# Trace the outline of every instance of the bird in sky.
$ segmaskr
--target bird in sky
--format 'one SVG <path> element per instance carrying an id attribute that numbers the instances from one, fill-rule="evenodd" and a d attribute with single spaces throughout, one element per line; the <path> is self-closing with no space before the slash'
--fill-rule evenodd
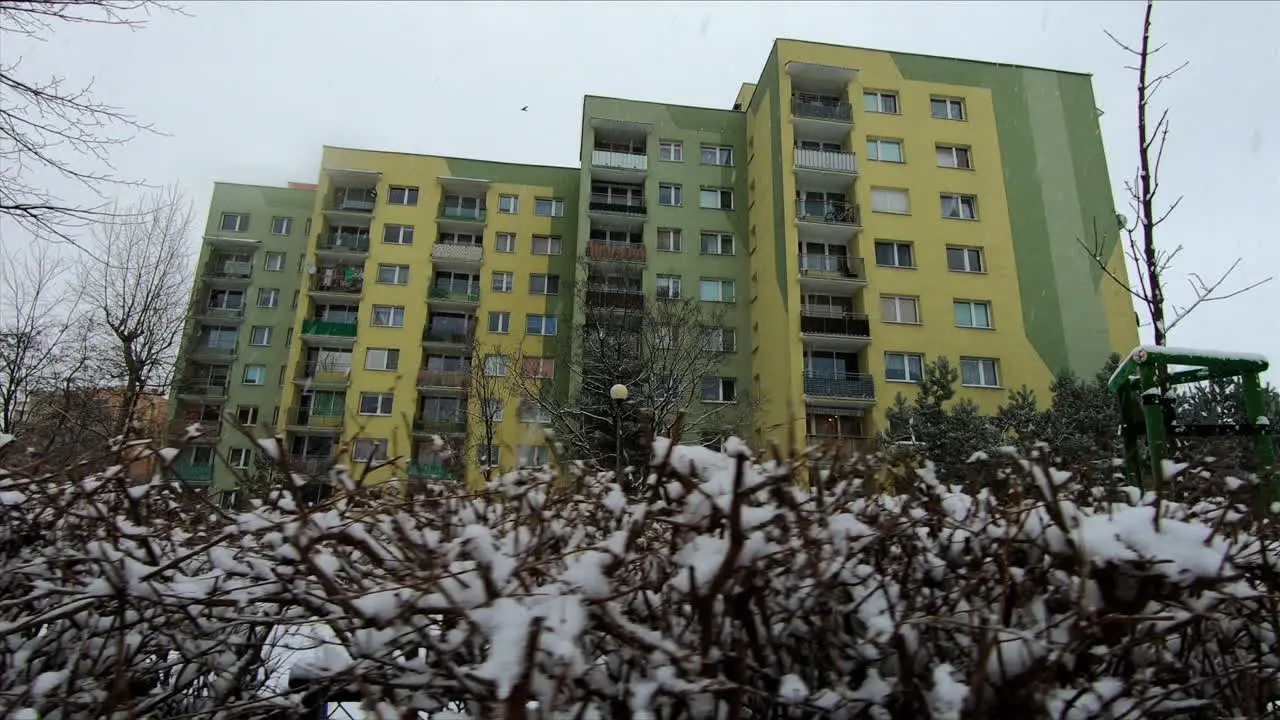
<path id="1" fill-rule="evenodd" d="M 524 112 L 528 110 L 528 106 L 526 105 L 521 108 L 521 111 Z"/>

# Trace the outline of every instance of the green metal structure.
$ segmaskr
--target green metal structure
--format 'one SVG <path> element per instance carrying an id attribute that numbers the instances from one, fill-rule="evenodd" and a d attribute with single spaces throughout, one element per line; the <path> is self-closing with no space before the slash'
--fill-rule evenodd
<path id="1" fill-rule="evenodd" d="M 1163 475 L 1170 437 L 1253 436 L 1261 475 L 1270 476 L 1275 466 L 1275 444 L 1272 430 L 1266 418 L 1260 374 L 1269 368 L 1268 360 L 1258 355 L 1229 354 L 1179 348 L 1146 346 L 1136 348 L 1121 364 L 1109 380 L 1109 390 L 1118 396 L 1127 478 L 1139 488 L 1144 488 L 1148 479 L 1153 486 Z M 1161 393 L 1162 375 L 1167 389 L 1181 385 L 1212 380 L 1240 378 L 1248 422 L 1227 424 L 1197 424 L 1175 423 L 1172 397 Z M 1141 440 L 1145 437 L 1147 450 L 1145 461 L 1141 454 Z M 1170 365 L 1186 368 L 1170 372 Z"/>

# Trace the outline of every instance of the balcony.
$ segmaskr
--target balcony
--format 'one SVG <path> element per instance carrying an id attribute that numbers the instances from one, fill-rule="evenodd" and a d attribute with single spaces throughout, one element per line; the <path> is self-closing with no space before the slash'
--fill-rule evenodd
<path id="1" fill-rule="evenodd" d="M 244 319 L 245 309 L 243 306 L 236 307 L 214 306 L 205 306 L 199 311 L 198 315 L 205 321 L 229 324 L 238 324 Z"/>
<path id="2" fill-rule="evenodd" d="M 640 153 L 635 153 L 597 149 L 593 149 L 591 157 L 591 177 L 598 180 L 635 183 L 647 173 L 647 155 Z"/>
<path id="3" fill-rule="evenodd" d="M 860 209 L 856 204 L 838 201 L 821 201 L 797 199 L 794 204 L 801 241 L 848 242 L 861 230 Z"/>
<path id="4" fill-rule="evenodd" d="M 235 359 L 238 349 L 236 344 L 224 345 L 217 345 L 197 344 L 190 349 L 188 359 L 197 362 L 209 364 L 225 364 Z"/>
<path id="5" fill-rule="evenodd" d="M 799 148 L 794 149 L 794 166 L 797 178 L 797 184 L 816 191 L 847 193 L 858 172 L 857 159 L 855 153 Z"/>
<path id="6" fill-rule="evenodd" d="M 340 389 L 347 387 L 350 380 L 350 366 L 337 366 L 328 362 L 302 361 L 298 366 L 294 375 L 294 383 L 306 388 L 319 389 L 329 388 Z"/>
<path id="7" fill-rule="evenodd" d="M 458 244 L 435 242 L 432 247 L 431 252 L 432 263 L 443 269 L 458 268 L 468 269 L 479 266 L 483 258 L 483 246 L 471 244 Z"/>
<path id="8" fill-rule="evenodd" d="M 219 401 L 225 399 L 227 392 L 226 384 L 211 384 L 207 382 L 187 381 L 179 384 L 177 388 L 177 396 L 181 401 L 191 402 Z"/>
<path id="9" fill-rule="evenodd" d="M 465 434 L 467 429 L 465 421 L 449 420 L 438 420 L 429 418 L 415 417 L 413 423 L 413 433 L 423 435 L 438 435 L 449 436 Z"/>
<path id="10" fill-rule="evenodd" d="M 428 295 L 428 300 L 431 305 L 439 309 L 470 309 L 479 303 L 480 293 L 477 286 L 473 286 L 469 289 L 454 288 L 448 285 L 436 285 L 429 288 Z"/>
<path id="11" fill-rule="evenodd" d="M 423 332 L 422 341 L 424 345 L 440 346 L 444 345 L 466 347 L 474 341 L 474 333 L 456 329 L 452 327 L 442 328 L 428 326 Z"/>
<path id="12" fill-rule="evenodd" d="M 816 452 L 829 456 L 836 453 L 843 458 L 849 458 L 856 455 L 874 451 L 874 442 L 872 438 L 863 437 L 816 435 L 807 435 L 806 440 L 807 445 L 815 447 Z"/>
<path id="13" fill-rule="evenodd" d="M 433 462 L 412 461 L 408 463 L 407 472 L 409 479 L 443 483 L 455 481 L 454 474 L 441 463 Z"/>
<path id="14" fill-rule="evenodd" d="M 592 239 L 587 244 L 587 259 L 594 262 L 619 262 L 645 264 L 647 260 L 647 250 L 643 244 L 627 242 Z"/>
<path id="15" fill-rule="evenodd" d="M 231 261 L 219 262 L 215 261 L 206 264 L 202 277 L 211 287 L 244 287 L 249 285 L 252 279 L 252 262 Z"/>
<path id="16" fill-rule="evenodd" d="M 184 460 L 174 463 L 171 467 L 175 476 L 182 482 L 197 484 L 206 484 L 212 482 L 213 472 L 213 465 L 194 465 Z"/>
<path id="17" fill-rule="evenodd" d="M 622 310 L 641 309 L 644 304 L 644 294 L 638 290 L 601 289 L 587 289 L 585 301 L 587 305 L 593 307 Z"/>
<path id="18" fill-rule="evenodd" d="M 833 349 L 844 349 L 862 347 L 870 342 L 870 323 L 867 315 L 855 313 L 839 313 L 806 306 L 801 307 L 801 332 L 806 344 L 812 347 L 825 347 Z"/>
<path id="19" fill-rule="evenodd" d="M 637 219 L 643 219 L 647 214 L 647 209 L 642 197 L 611 194 L 591 193 L 589 201 L 588 210 L 591 215 L 610 216 L 624 216 Z"/>
<path id="20" fill-rule="evenodd" d="M 839 255 L 826 255 L 799 253 L 800 280 L 802 289 L 838 295 L 847 294 L 863 287 L 867 284 L 864 259 Z"/>
<path id="21" fill-rule="evenodd" d="M 793 97 L 791 107 L 792 115 L 798 119 L 817 120 L 844 124 L 852 126 L 853 122 L 852 106 L 847 102 L 824 102 L 799 95 Z"/>
<path id="22" fill-rule="evenodd" d="M 316 249 L 317 256 L 335 258 L 346 258 L 363 257 L 367 255 L 370 245 L 370 235 L 366 233 L 356 233 L 332 231 L 318 238 Z"/>
<path id="23" fill-rule="evenodd" d="M 463 370 L 421 370 L 418 375 L 417 386 L 425 390 L 444 390 L 465 391 L 470 387 L 471 377 L 470 372 Z"/>
<path id="24" fill-rule="evenodd" d="M 221 430 L 221 420 L 180 419 L 172 420 L 168 427 L 168 436 L 171 441 L 178 444 L 205 444 L 216 443 Z M 201 436 L 187 440 L 188 428 L 198 427 Z"/>
<path id="25" fill-rule="evenodd" d="M 815 371 L 810 370 L 804 372 L 804 394 L 811 398 L 819 398 L 828 403 L 836 400 L 839 405 L 864 406 L 875 404 L 875 386 L 873 378 L 870 374 Z"/>
<path id="26" fill-rule="evenodd" d="M 311 408 L 301 407 L 290 407 L 286 413 L 286 426 L 289 431 L 322 434 L 337 434 L 342 430 L 343 418 L 340 409 L 335 412 L 317 412 Z"/>
<path id="27" fill-rule="evenodd" d="M 475 207 L 467 207 L 460 204 L 441 204 L 437 219 L 437 225 L 441 231 L 479 234 L 487 221 L 487 212 L 482 199 L 476 198 L 464 198 L 470 200 L 477 200 Z"/>
<path id="28" fill-rule="evenodd" d="M 357 332 L 357 323 L 353 321 L 329 321 L 317 319 L 304 319 L 302 329 L 301 336 L 304 342 L 321 345 L 337 347 L 351 347 L 354 343 Z"/>
<path id="29" fill-rule="evenodd" d="M 376 206 L 376 186 L 377 178 L 376 174 L 369 174 L 368 177 L 334 178 L 335 188 L 326 200 L 322 209 L 327 219 L 336 224 L 345 224 L 368 225 Z M 339 185 L 340 182 L 353 184 Z"/>
<path id="30" fill-rule="evenodd" d="M 363 291 L 364 270 L 363 266 L 319 267 L 314 274 L 309 277 L 307 288 L 310 295 L 319 302 L 343 304 L 356 304 Z"/>

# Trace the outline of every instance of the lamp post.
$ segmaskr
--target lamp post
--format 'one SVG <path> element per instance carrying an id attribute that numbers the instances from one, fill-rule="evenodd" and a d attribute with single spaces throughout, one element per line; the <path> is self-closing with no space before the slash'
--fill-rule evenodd
<path id="1" fill-rule="evenodd" d="M 615 416 L 616 461 L 615 478 L 620 480 L 623 468 L 622 451 L 621 409 L 629 394 L 629 389 L 619 382 L 611 387 L 609 393 L 614 404 Z"/>

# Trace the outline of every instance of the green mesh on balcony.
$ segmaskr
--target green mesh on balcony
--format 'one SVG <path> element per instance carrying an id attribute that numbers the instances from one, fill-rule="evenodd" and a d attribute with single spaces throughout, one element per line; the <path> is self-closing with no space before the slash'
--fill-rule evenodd
<path id="1" fill-rule="evenodd" d="M 314 320 L 304 320 L 302 332 L 303 335 L 354 338 L 356 334 L 356 323 Z"/>

